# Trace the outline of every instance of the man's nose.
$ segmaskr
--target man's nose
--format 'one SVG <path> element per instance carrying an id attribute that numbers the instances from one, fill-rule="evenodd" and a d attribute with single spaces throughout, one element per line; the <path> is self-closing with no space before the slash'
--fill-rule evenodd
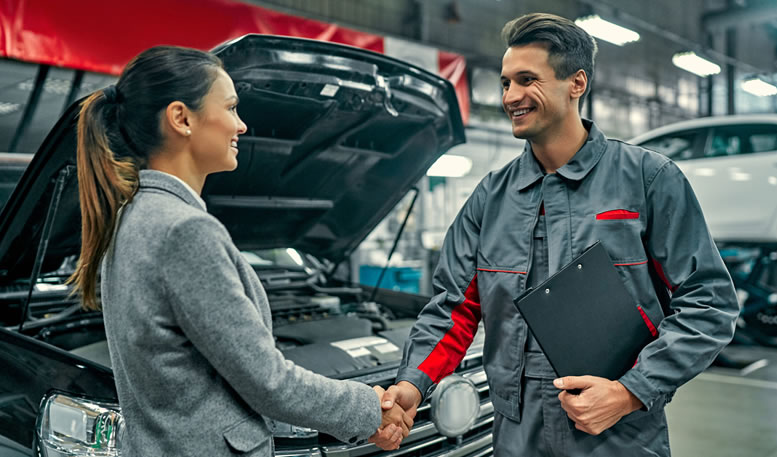
<path id="1" fill-rule="evenodd" d="M 520 102 L 524 96 L 524 90 L 520 85 L 516 84 L 510 84 L 510 86 L 504 91 L 503 96 L 503 103 L 507 106 L 515 104 Z"/>

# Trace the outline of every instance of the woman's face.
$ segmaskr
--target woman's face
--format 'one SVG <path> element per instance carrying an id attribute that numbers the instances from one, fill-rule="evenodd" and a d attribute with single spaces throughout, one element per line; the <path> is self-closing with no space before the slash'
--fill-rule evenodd
<path id="1" fill-rule="evenodd" d="M 238 98 L 232 80 L 224 70 L 218 69 L 218 74 L 208 93 L 203 99 L 202 107 L 196 114 L 194 121 L 191 126 L 191 150 L 196 165 L 200 172 L 206 175 L 211 173 L 234 170 L 237 166 L 238 142 L 238 135 L 245 133 L 247 127 L 238 116 L 237 111 Z"/>

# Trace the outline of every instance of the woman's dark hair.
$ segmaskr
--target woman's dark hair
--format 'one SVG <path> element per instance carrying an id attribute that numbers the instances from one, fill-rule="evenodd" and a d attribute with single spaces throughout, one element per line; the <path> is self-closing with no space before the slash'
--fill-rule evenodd
<path id="1" fill-rule="evenodd" d="M 508 47 L 525 45 L 538 42 L 548 44 L 549 64 L 553 69 L 557 79 L 565 79 L 581 69 L 585 72 L 588 79 L 588 84 L 584 93 L 580 100 L 581 104 L 590 91 L 597 51 L 596 41 L 584 30 L 568 19 L 547 13 L 532 13 L 517 18 L 505 24 L 502 33 L 502 37 Z"/>
<path id="2" fill-rule="evenodd" d="M 111 242 L 119 208 L 132 199 L 138 187 L 139 171 L 147 166 L 149 156 L 158 150 L 163 143 L 161 121 L 164 111 L 171 102 L 180 101 L 193 111 L 198 111 L 223 65 L 213 54 L 193 49 L 169 46 L 157 46 L 142 52 L 127 64 L 116 85 L 93 93 L 82 103 L 77 126 L 77 164 L 82 226 L 82 240 L 80 257 L 75 271 L 68 281 L 74 284 L 74 292 L 80 292 L 84 308 L 95 310 L 100 309 L 96 295 L 96 286 L 99 264 Z"/>

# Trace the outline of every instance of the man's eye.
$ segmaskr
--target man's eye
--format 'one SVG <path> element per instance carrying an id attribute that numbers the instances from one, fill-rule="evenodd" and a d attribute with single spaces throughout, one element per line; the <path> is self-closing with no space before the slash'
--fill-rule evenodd
<path id="1" fill-rule="evenodd" d="M 502 88 L 506 90 L 507 89 L 509 88 L 510 84 L 510 82 L 508 81 L 503 81 L 502 84 Z"/>

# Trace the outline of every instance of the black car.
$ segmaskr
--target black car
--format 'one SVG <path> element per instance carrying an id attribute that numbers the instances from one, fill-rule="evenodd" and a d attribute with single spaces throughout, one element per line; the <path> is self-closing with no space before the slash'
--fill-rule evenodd
<path id="1" fill-rule="evenodd" d="M 259 274 L 269 295 L 277 344 L 287 358 L 322 375 L 388 386 L 393 381 L 409 329 L 427 297 L 365 287 L 337 277 L 353 250 L 446 150 L 464 141 L 464 129 L 452 85 L 441 77 L 385 56 L 342 45 L 290 38 L 248 35 L 216 48 L 234 82 L 241 100 L 240 113 L 249 130 L 241 138 L 240 162 L 236 171 L 209 176 L 202 193 L 210 212 L 222 221 Z M 101 314 L 82 310 L 64 282 L 72 271 L 81 240 L 75 161 L 75 127 L 78 102 L 68 109 L 33 157 L 0 214 L 0 456 L 120 456 L 124 425 L 117 399 Z M 420 407 L 414 429 L 395 455 L 475 456 L 490 455 L 493 413 L 482 363 L 482 330 L 458 370 L 458 380 L 473 387 L 481 405 L 468 417 L 446 417 L 458 389 L 437 389 L 435 408 L 428 402 Z M 381 453 L 374 445 L 347 445 L 315 430 L 275 422 L 276 456 L 361 456 Z M 450 419 L 465 427 L 450 426 Z"/>

